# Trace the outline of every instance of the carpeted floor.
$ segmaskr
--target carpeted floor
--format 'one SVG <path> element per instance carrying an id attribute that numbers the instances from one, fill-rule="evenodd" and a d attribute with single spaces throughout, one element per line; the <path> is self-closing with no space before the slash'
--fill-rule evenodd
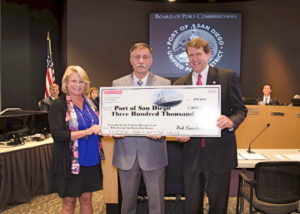
<path id="1" fill-rule="evenodd" d="M 47 195 L 44 195 L 34 198 L 31 202 L 22 204 L 15 206 L 13 206 L 2 212 L 0 213 L 3 214 L 60 214 L 61 204 L 61 198 L 56 194 L 51 194 Z M 94 213 L 97 214 L 106 214 L 105 209 L 106 211 L 105 205 L 103 202 L 103 191 L 98 191 L 93 194 L 93 203 Z M 74 213 L 79 214 L 79 203 L 77 203 L 76 212 Z"/>
<path id="2" fill-rule="evenodd" d="M 48 195 L 44 195 L 34 198 L 31 202 L 9 207 L 10 208 L 0 213 L 3 214 L 60 214 L 61 204 L 61 199 L 55 194 L 50 194 Z M 103 202 L 103 191 L 98 191 L 93 194 L 93 205 L 95 214 L 106 214 L 106 208 Z M 182 213 L 183 203 L 174 202 L 170 201 L 166 201 L 166 213 L 174 214 L 178 214 Z M 147 213 L 147 201 L 143 202 L 138 202 L 138 213 L 144 214 Z M 228 213 L 232 214 L 235 213 L 235 202 L 236 198 L 230 198 L 229 207 Z M 79 205 L 77 205 L 75 214 L 79 214 Z"/>
<path id="3" fill-rule="evenodd" d="M 0 214 L 60 214 L 61 204 L 61 199 L 55 194 L 50 194 L 48 195 L 44 195 L 34 198 L 31 202 L 9 207 L 9 208 Z M 106 214 L 106 208 L 103 202 L 103 191 L 98 191 L 93 194 L 93 200 L 94 214 Z M 166 201 L 165 205 L 166 207 L 166 214 L 182 214 L 183 202 Z M 236 198 L 234 197 L 229 198 L 228 214 L 234 214 L 236 207 Z M 148 213 L 147 210 L 147 201 L 138 203 L 138 209 L 137 214 L 144 214 Z M 249 204 L 245 203 L 245 214 L 248 213 L 248 205 Z M 79 206 L 77 203 L 75 214 L 79 214 Z M 207 206 L 206 209 L 207 211 Z"/>

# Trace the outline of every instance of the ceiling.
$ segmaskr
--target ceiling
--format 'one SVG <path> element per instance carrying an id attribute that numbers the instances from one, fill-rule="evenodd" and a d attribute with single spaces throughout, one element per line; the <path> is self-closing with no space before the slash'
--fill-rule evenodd
<path id="1" fill-rule="evenodd" d="M 251 1 L 255 1 L 253 0 L 173 0 L 173 2 L 178 3 L 221 3 L 238 2 Z M 155 2 L 161 3 L 170 2 L 170 0 L 135 0 L 138 1 Z"/>

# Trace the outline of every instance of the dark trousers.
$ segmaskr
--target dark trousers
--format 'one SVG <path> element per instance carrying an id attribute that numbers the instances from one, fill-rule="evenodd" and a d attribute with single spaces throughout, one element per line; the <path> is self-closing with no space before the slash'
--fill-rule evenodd
<path id="1" fill-rule="evenodd" d="M 209 201 L 209 214 L 226 214 L 227 212 L 228 200 L 229 196 L 230 184 L 231 172 L 220 173 L 216 173 L 204 171 L 200 171 L 192 173 L 188 172 L 184 172 L 184 178 L 185 200 L 185 214 L 203 214 L 203 205 L 204 195 L 205 190 Z"/>

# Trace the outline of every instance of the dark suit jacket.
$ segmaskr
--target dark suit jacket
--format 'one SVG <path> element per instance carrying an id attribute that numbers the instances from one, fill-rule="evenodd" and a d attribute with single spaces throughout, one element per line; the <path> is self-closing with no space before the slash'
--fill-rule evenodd
<path id="1" fill-rule="evenodd" d="M 267 105 L 280 105 L 280 101 L 276 98 L 272 97 L 271 96 L 270 101 Z M 257 101 L 259 102 L 263 102 L 262 98 L 261 100 Z"/>
<path id="2" fill-rule="evenodd" d="M 49 111 L 49 108 L 53 100 L 50 96 L 44 99 L 39 102 L 39 109 L 43 111 Z"/>
<path id="3" fill-rule="evenodd" d="M 184 170 L 192 172 L 203 170 L 200 166 L 200 160 L 204 165 L 204 169 L 218 173 L 227 172 L 237 166 L 237 155 L 236 140 L 234 130 L 230 131 L 227 129 L 223 129 L 220 138 L 205 138 L 206 147 L 201 152 L 201 138 L 193 138 L 188 142 L 184 144 L 183 151 L 183 158 Z M 237 76 L 236 76 L 235 72 L 228 70 L 210 67 L 208 72 L 207 85 L 221 85 L 221 114 L 230 118 L 234 124 L 234 129 L 236 129 L 245 118 L 247 114 L 247 109 L 242 102 L 241 93 Z M 192 85 L 192 73 L 190 73 L 177 80 L 173 85 Z"/>

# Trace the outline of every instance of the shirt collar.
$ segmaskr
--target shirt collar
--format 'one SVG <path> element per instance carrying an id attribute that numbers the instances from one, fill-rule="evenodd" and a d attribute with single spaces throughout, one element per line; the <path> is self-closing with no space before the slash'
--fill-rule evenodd
<path id="1" fill-rule="evenodd" d="M 140 80 L 144 83 L 143 84 L 142 86 L 145 86 L 147 82 L 149 75 L 149 71 L 146 76 L 141 79 L 140 79 L 135 76 L 135 74 L 133 74 L 133 84 L 134 86 L 138 86 L 137 82 Z"/>
<path id="2" fill-rule="evenodd" d="M 202 84 L 205 85 L 207 84 L 207 78 L 209 67 L 209 65 L 207 65 L 205 69 L 200 73 L 201 75 Z M 198 77 L 198 73 L 197 73 L 193 71 L 192 73 L 192 77 L 193 85 L 196 85 Z"/>
<path id="3" fill-rule="evenodd" d="M 50 96 L 52 100 L 58 99 L 56 98 L 55 98 L 51 96 Z"/>

